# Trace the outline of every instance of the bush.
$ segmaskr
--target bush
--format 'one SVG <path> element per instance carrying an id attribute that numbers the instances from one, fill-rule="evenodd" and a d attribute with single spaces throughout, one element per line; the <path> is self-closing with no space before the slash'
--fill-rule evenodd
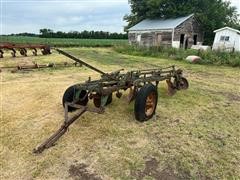
<path id="1" fill-rule="evenodd" d="M 190 49 L 184 50 L 186 49 L 178 49 L 170 47 L 148 47 L 150 48 L 135 46 L 125 45 L 122 45 L 118 46 L 114 46 L 115 51 L 125 54 L 139 56 L 148 56 L 153 57 L 168 58 L 181 61 L 186 59 L 187 56 L 192 55 L 200 56 L 203 59 L 197 63 L 201 64 L 205 64 L 224 65 L 228 65 L 234 67 L 240 67 L 240 53 L 238 52 L 231 53 L 229 52 L 224 52 L 208 50 L 206 51 L 196 50 Z"/>

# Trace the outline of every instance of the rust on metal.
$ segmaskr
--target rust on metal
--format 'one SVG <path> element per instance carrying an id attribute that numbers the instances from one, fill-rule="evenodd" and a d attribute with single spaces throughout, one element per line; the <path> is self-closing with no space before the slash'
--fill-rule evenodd
<path id="1" fill-rule="evenodd" d="M 58 130 L 50 137 L 40 145 L 36 148 L 32 152 L 38 154 L 43 152 L 44 150 L 49 148 L 55 145 L 56 141 L 62 136 L 66 133 L 70 125 L 76 121 L 82 115 L 86 112 L 88 111 L 91 112 L 101 114 L 105 111 L 104 110 L 103 108 L 90 108 L 86 106 L 81 106 L 76 104 L 70 103 L 66 103 L 65 106 L 65 118 L 64 122 Z M 69 119 L 68 113 L 68 109 L 69 107 L 73 107 L 78 109 L 78 112 L 70 118 Z"/>
<path id="2" fill-rule="evenodd" d="M 146 102 L 145 111 L 146 115 L 149 116 L 152 114 L 156 105 L 156 97 L 155 99 L 156 95 L 156 94 L 152 92 L 147 98 Z"/>
<path id="3" fill-rule="evenodd" d="M 172 96 L 177 92 L 176 88 L 170 80 L 168 80 L 170 79 L 166 80 L 166 82 L 168 86 L 168 95 Z"/>
<path id="4" fill-rule="evenodd" d="M 158 86 L 160 81 L 166 81 L 168 85 L 168 91 L 169 95 L 173 95 L 179 90 L 187 89 L 189 86 L 187 79 L 183 77 L 183 71 L 180 69 L 176 69 L 175 66 L 171 66 L 163 68 L 148 69 L 142 70 L 135 70 L 124 73 L 122 69 L 110 73 L 106 73 L 79 59 L 61 50 L 56 49 L 58 52 L 80 64 L 85 66 L 101 74 L 101 79 L 92 81 L 90 77 L 85 83 L 80 83 L 69 87 L 65 92 L 62 99 L 65 112 L 65 119 L 64 123 L 59 130 L 36 149 L 33 151 L 36 153 L 41 153 L 45 149 L 50 147 L 67 131 L 68 127 L 84 113 L 87 111 L 98 113 L 103 113 L 103 108 L 112 102 L 112 94 L 115 93 L 117 98 L 121 98 L 122 94 L 121 91 L 125 91 L 129 89 L 129 94 L 127 98 L 128 102 L 135 100 L 134 112 L 136 120 L 143 122 L 149 120 L 154 116 L 158 100 Z M 68 116 L 68 111 L 73 111 L 77 109 L 80 111 L 76 115 L 69 119 Z M 87 106 L 89 99 L 93 101 L 96 108 L 92 109 Z"/>
<path id="5" fill-rule="evenodd" d="M 0 43 L 0 58 L 1 58 L 5 57 L 2 55 L 4 54 L 3 50 L 9 50 L 13 51 L 11 53 L 12 57 L 16 57 L 16 54 L 18 50 L 21 55 L 26 57 L 27 55 L 27 49 L 33 50 L 32 52 L 34 56 L 37 56 L 37 49 L 41 49 L 42 54 L 45 55 L 51 54 L 51 47 L 49 45 L 33 44 L 17 44 L 5 42 L 6 43 Z"/>
<path id="6" fill-rule="evenodd" d="M 65 67 L 81 67 L 81 64 L 77 63 L 71 63 L 65 62 L 63 63 L 54 63 L 42 64 L 34 63 L 31 65 L 22 65 L 12 66 L 0 67 L 0 71 L 1 73 L 3 69 L 14 69 L 10 71 L 12 72 L 12 73 L 28 71 L 36 69 L 52 68 Z"/>

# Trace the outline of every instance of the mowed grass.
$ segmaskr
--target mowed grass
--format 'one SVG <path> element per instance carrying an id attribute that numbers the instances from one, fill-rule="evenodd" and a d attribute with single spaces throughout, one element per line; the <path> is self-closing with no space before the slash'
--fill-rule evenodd
<path id="1" fill-rule="evenodd" d="M 20 43 L 40 44 L 46 44 L 57 47 L 110 47 L 116 45 L 125 45 L 129 42 L 127 40 L 123 39 L 98 39 L 83 39 L 57 38 L 41 38 L 37 37 L 17 36 L 0 36 L 0 42 Z"/>
<path id="2" fill-rule="evenodd" d="M 94 79 L 100 78 L 98 74 L 84 67 L 80 68 L 60 68 L 48 70 L 38 70 L 28 73 L 19 73 L 13 74 L 7 71 L 1 72 L 1 138 L 0 171 L 2 179 L 79 179 L 95 175 L 104 179 L 170 179 L 240 179 L 240 173 L 240 73 L 239 68 L 235 68 L 220 66 L 192 65 L 187 63 L 155 58 L 138 57 L 119 54 L 110 49 L 102 48 L 67 48 L 66 51 L 107 72 L 123 68 L 127 70 L 162 67 L 174 64 L 178 67 L 183 69 L 185 77 L 189 80 L 190 86 L 188 90 L 179 92 L 173 97 L 168 96 L 166 82 L 160 82 L 158 104 L 155 117 L 146 123 L 139 123 L 134 118 L 134 103 L 128 105 L 126 101 L 127 91 L 120 100 L 114 97 L 112 104 L 105 109 L 105 113 L 101 115 L 87 113 L 83 115 L 57 143 L 58 144 L 39 155 L 32 154 L 32 149 L 58 129 L 63 121 L 63 110 L 61 102 L 62 96 L 66 88 L 76 83 L 83 82 L 90 76 Z M 0 61 L 0 66 L 17 64 L 18 62 L 31 64 L 33 60 L 39 63 L 72 61 L 54 52 L 52 55 L 12 59 L 9 55 Z M 85 164 L 87 167 L 83 172 L 81 164 Z M 74 166 L 77 173 L 71 172 Z"/>

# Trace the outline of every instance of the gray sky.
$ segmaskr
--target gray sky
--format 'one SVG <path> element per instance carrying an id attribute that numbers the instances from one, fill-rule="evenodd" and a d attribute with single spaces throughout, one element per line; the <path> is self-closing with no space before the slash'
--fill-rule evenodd
<path id="1" fill-rule="evenodd" d="M 54 30 L 65 31 L 67 32 L 73 30 L 79 31 L 86 30 L 101 30 L 113 32 L 123 32 L 123 26 L 127 24 L 123 20 L 123 15 L 130 13 L 130 8 L 128 4 L 128 0 L 57 0 L 0 0 L 0 10 L 1 21 L 0 34 L 5 34 L 25 32 L 29 32 L 38 33 L 40 28 L 49 28 Z M 240 14 L 240 0 L 231 0 L 232 4 L 238 7 L 238 10 Z"/>

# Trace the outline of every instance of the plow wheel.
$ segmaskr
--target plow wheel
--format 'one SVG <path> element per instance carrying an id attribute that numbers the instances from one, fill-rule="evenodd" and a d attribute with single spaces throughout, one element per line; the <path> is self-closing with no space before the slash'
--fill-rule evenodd
<path id="1" fill-rule="evenodd" d="M 141 88 L 136 97 L 134 109 L 135 115 L 136 120 L 143 122 L 148 120 L 152 118 L 155 113 L 156 108 L 158 99 L 158 96 L 157 87 L 151 84 L 147 84 Z"/>
<path id="2" fill-rule="evenodd" d="M 25 48 L 21 48 L 19 51 L 22 56 L 27 56 L 27 50 Z"/>
<path id="3" fill-rule="evenodd" d="M 45 48 L 43 49 L 41 50 L 43 51 L 41 51 L 43 55 L 47 55 L 47 52 Z"/>
<path id="4" fill-rule="evenodd" d="M 16 50 L 14 49 L 10 49 L 13 51 L 11 53 L 12 57 L 16 57 Z"/>
<path id="5" fill-rule="evenodd" d="M 178 82 L 175 78 L 174 82 L 174 86 L 179 90 L 185 90 L 189 88 L 189 84 L 186 78 L 183 77 L 182 76 Z"/>
<path id="6" fill-rule="evenodd" d="M 79 105 L 86 106 L 88 102 L 88 92 L 85 90 L 80 90 L 76 89 L 76 85 L 72 85 L 74 86 L 70 86 L 65 92 L 63 96 L 62 102 L 64 107 L 65 107 L 65 103 L 67 102 L 71 103 L 73 102 Z M 69 112 L 75 111 L 77 109 L 73 107 L 70 107 L 68 108 Z"/>
<path id="7" fill-rule="evenodd" d="M 37 56 L 37 49 L 35 48 L 34 47 L 32 52 L 34 56 Z"/>
<path id="8" fill-rule="evenodd" d="M 96 94 L 94 98 L 93 97 L 93 102 L 95 106 L 95 107 L 100 108 L 98 107 L 103 107 L 109 105 L 112 101 L 112 92 L 111 94 L 107 96 L 103 96 L 99 94 Z"/>

